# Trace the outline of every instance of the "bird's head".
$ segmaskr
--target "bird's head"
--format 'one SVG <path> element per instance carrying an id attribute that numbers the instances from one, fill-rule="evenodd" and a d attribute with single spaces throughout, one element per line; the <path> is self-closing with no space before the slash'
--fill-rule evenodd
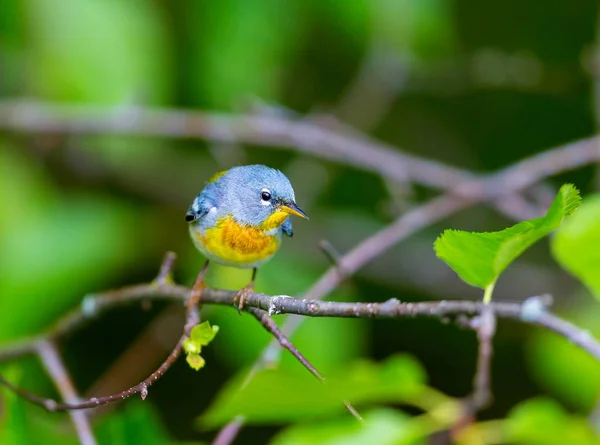
<path id="1" fill-rule="evenodd" d="M 279 227 L 292 214 L 308 220 L 308 216 L 296 205 L 294 191 L 289 180 L 282 172 L 263 165 L 247 165 L 233 168 L 217 179 L 218 185 L 221 189 L 225 198 L 224 210 L 233 216 L 238 222 L 267 230 Z"/>

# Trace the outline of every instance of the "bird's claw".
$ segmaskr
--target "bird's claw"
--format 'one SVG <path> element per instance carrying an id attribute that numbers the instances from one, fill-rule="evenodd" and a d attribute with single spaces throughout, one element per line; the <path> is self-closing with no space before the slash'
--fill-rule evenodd
<path id="1" fill-rule="evenodd" d="M 240 290 L 236 295 L 233 300 L 233 305 L 237 307 L 238 312 L 241 316 L 241 312 L 245 305 L 245 301 L 250 294 L 254 291 L 254 284 L 250 284 Z"/>

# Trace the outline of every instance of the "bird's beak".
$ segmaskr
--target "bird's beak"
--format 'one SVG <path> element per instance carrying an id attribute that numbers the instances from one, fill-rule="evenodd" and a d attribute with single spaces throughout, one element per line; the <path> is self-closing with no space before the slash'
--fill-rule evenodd
<path id="1" fill-rule="evenodd" d="M 298 216 L 307 220 L 309 220 L 309 218 L 307 214 L 302 210 L 293 202 L 289 202 L 284 204 L 279 207 L 280 209 L 281 210 L 287 213 Z"/>

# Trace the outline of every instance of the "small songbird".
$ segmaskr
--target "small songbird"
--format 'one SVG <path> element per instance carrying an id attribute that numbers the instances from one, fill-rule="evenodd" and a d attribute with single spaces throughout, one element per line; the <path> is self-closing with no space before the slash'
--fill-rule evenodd
<path id="1" fill-rule="evenodd" d="M 210 261 L 231 267 L 252 269 L 252 278 L 249 284 L 239 291 L 234 302 L 238 304 L 239 311 L 243 308 L 245 299 L 254 289 L 257 268 L 270 259 L 280 247 L 282 233 L 290 237 L 293 233 L 290 215 L 295 215 L 308 220 L 308 216 L 296 205 L 294 191 L 287 177 L 281 171 L 262 165 L 237 166 L 215 174 L 193 201 L 186 214 L 186 220 L 189 224 L 189 229 L 194 245 L 208 258 L 193 288 L 201 289 L 203 285 L 203 275 Z"/>

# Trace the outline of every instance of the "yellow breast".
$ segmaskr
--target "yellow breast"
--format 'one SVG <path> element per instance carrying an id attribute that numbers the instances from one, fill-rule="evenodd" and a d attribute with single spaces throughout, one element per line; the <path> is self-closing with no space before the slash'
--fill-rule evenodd
<path id="1" fill-rule="evenodd" d="M 280 243 L 280 235 L 265 235 L 268 230 L 262 225 L 257 228 L 238 224 L 232 217 L 226 217 L 218 220 L 215 226 L 202 232 L 196 230 L 192 234 L 196 244 L 209 258 L 226 264 L 251 267 L 268 259 L 278 250 Z M 274 222 L 269 221 L 269 226 Z"/>

